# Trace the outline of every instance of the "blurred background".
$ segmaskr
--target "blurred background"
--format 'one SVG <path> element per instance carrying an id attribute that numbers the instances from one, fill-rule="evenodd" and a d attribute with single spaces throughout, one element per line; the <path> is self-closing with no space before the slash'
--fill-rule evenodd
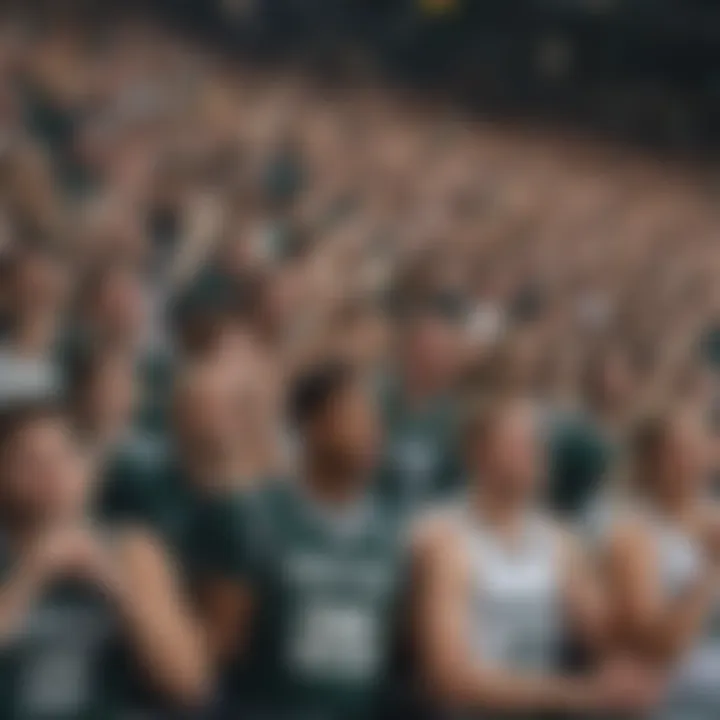
<path id="1" fill-rule="evenodd" d="M 378 398 L 383 443 L 379 493 L 404 516 L 450 497 L 465 477 L 458 427 L 461 404 L 470 396 L 504 390 L 530 399 L 542 415 L 547 456 L 545 505 L 584 533 L 608 488 L 616 486 L 625 468 L 625 441 L 638 416 L 658 404 L 698 414 L 709 434 L 706 474 L 712 483 L 720 469 L 720 221 L 716 156 L 720 139 L 720 3 L 709 0 L 167 0 L 114 3 L 85 0 L 3 2 L 0 12 L 0 400 L 10 410 L 41 397 L 62 397 L 91 460 L 98 507 L 109 516 L 172 532 L 171 554 L 179 557 L 201 493 L 191 476 L 232 476 L 234 488 L 293 471 L 298 438 L 284 420 L 285 400 L 294 377 L 329 357 L 341 357 L 371 379 Z"/>

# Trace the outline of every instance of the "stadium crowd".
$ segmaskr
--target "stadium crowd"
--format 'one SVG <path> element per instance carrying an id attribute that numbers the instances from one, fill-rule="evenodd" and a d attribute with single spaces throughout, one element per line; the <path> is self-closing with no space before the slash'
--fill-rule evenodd
<path id="1" fill-rule="evenodd" d="M 445 104 L 369 81 L 330 86 L 287 68 L 254 68 L 157 29 L 128 22 L 89 36 L 77 27 L 36 28 L 5 22 L 0 34 L 0 718 L 23 720 L 116 720 L 177 717 L 273 720 L 592 717 L 712 720 L 720 713 L 720 518 L 713 504 L 720 411 L 720 220 L 713 174 L 562 132 L 484 121 Z"/>

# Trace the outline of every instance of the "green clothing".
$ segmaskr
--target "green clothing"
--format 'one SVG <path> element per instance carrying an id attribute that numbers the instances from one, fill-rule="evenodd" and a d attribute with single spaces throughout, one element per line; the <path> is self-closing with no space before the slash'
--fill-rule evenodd
<path id="1" fill-rule="evenodd" d="M 153 524 L 157 521 L 164 498 L 165 490 L 162 486 L 167 460 L 167 450 L 164 444 L 149 436 L 133 434 L 120 444 L 105 462 L 101 475 L 96 505 L 97 514 L 104 520 L 119 523 L 132 522 Z"/>
<path id="2" fill-rule="evenodd" d="M 460 487 L 462 480 L 461 460 L 457 445 L 455 408 L 451 400 L 443 397 L 427 403 L 421 408 L 409 408 L 397 386 L 388 386 L 380 398 L 385 432 L 385 454 L 380 473 L 379 492 L 392 508 L 402 513 L 411 512 L 428 503 L 448 497 Z"/>
<path id="3" fill-rule="evenodd" d="M 49 587 L 29 611 L 23 625 L 16 634 L 4 640 L 0 646 L 0 716 L 5 720 L 124 720 L 136 712 L 153 709 L 154 705 L 142 684 L 143 672 L 138 668 L 120 632 L 120 621 L 112 605 L 98 589 L 78 581 L 62 580 Z M 3 578 L 7 578 L 12 570 L 12 560 L 4 557 Z"/>
<path id="4" fill-rule="evenodd" d="M 588 505 L 599 489 L 603 477 L 612 462 L 614 451 L 613 443 L 602 430 L 590 419 L 579 413 L 552 419 L 549 436 L 549 476 L 550 480 L 549 495 L 549 502 L 552 509 L 569 518 L 577 518 L 588 509 Z"/>
<path id="5" fill-rule="evenodd" d="M 148 442 L 127 445 L 109 462 L 102 481 L 96 507 L 98 515 L 104 520 L 116 523 L 140 524 L 153 530 L 165 543 L 170 552 L 178 559 L 182 568 L 187 571 L 192 550 L 192 534 L 197 508 L 203 499 L 201 491 L 195 488 L 172 453 L 157 447 L 148 446 Z"/>
<path id="6" fill-rule="evenodd" d="M 271 159 L 266 168 L 263 179 L 263 187 L 268 198 L 274 203 L 286 205 L 294 201 L 304 186 L 306 179 L 300 156 L 292 148 L 284 148 Z"/>
<path id="7" fill-rule="evenodd" d="M 230 705 L 261 717 L 332 720 L 370 718 L 386 672 L 397 593 L 401 583 L 404 556 L 399 528 L 372 500 L 353 510 L 353 518 L 330 517 L 302 493 L 302 488 L 291 481 L 271 481 L 258 490 L 206 505 L 199 533 L 205 542 L 202 561 L 205 573 L 248 584 L 255 599 L 255 614 L 246 665 L 235 664 L 228 679 Z"/>
<path id="8" fill-rule="evenodd" d="M 701 340 L 700 347 L 700 353 L 705 361 L 714 369 L 720 369 L 720 325 L 715 324 L 707 330 Z"/>

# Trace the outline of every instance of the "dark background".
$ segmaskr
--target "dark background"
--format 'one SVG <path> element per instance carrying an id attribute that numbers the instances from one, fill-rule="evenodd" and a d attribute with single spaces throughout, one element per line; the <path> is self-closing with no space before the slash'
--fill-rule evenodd
<path id="1" fill-rule="evenodd" d="M 704 156 L 717 151 L 720 139 L 720 5 L 716 0 L 456 0 L 443 12 L 425 13 L 416 0 L 236 0 L 234 11 L 218 0 L 156 0 L 155 11 L 188 31 L 205 34 L 211 42 L 260 61 L 286 61 L 307 64 L 330 79 L 349 73 L 370 73 L 400 84 L 434 88 L 486 113 L 519 114 L 576 124 L 652 147 Z"/>

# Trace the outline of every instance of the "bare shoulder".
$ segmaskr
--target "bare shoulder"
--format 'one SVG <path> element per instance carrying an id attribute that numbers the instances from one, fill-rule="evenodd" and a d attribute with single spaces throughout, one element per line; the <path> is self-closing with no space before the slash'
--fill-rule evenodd
<path id="1" fill-rule="evenodd" d="M 637 513 L 632 513 L 619 518 L 609 530 L 606 536 L 604 546 L 604 555 L 609 559 L 625 558 L 646 559 L 652 554 L 652 534 L 648 520 Z"/>
<path id="2" fill-rule="evenodd" d="M 452 569 L 460 570 L 466 565 L 465 538 L 457 513 L 449 508 L 438 508 L 424 513 L 416 518 L 411 527 L 411 546 L 414 557 L 423 566 L 442 566 L 448 571 Z"/>
<path id="3" fill-rule="evenodd" d="M 409 529 L 411 545 L 415 552 L 428 553 L 449 549 L 459 542 L 461 533 L 459 527 L 457 513 L 449 508 L 433 508 L 423 512 L 413 519 Z"/>

